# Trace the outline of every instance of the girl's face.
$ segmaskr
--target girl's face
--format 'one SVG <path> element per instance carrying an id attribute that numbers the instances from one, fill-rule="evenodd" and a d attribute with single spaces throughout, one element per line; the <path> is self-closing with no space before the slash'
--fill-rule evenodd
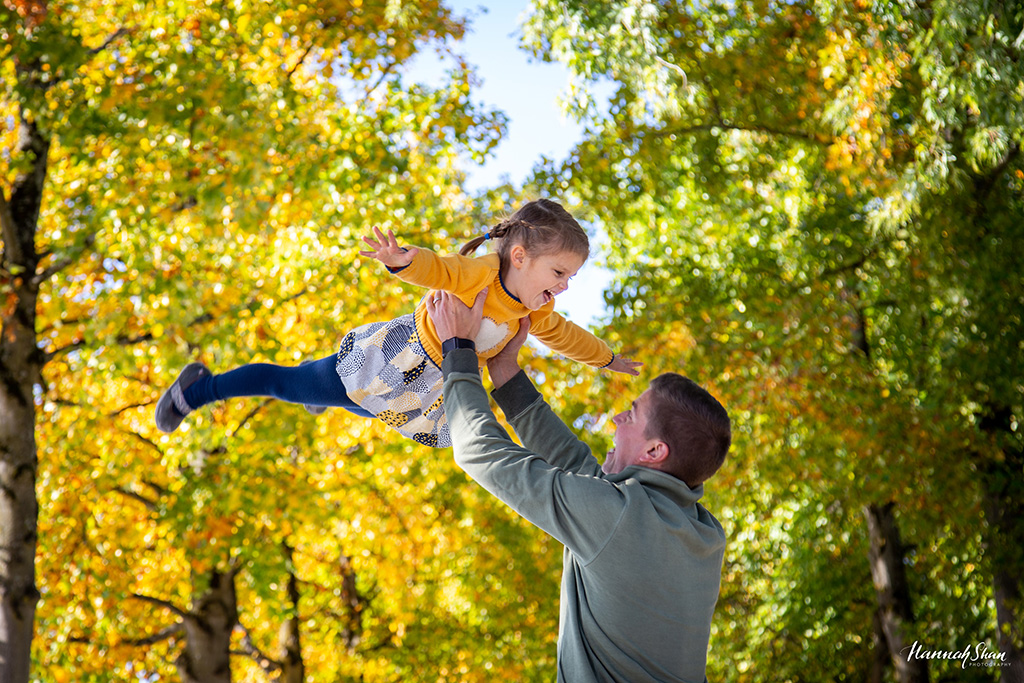
<path id="1" fill-rule="evenodd" d="M 530 256 L 521 245 L 516 245 L 510 251 L 510 265 L 506 285 L 510 292 L 514 295 L 530 310 L 538 310 L 568 288 L 569 279 L 575 275 L 585 262 L 585 258 L 573 252 L 565 251 L 534 256 Z"/>

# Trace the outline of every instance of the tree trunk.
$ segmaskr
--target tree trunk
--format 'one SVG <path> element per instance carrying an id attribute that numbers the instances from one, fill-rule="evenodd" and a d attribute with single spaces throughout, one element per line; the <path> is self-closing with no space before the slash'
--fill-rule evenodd
<path id="1" fill-rule="evenodd" d="M 999 652 L 1005 656 L 1003 662 L 1007 665 L 1000 668 L 1000 683 L 1024 683 L 1024 660 L 1021 643 L 1022 636 L 1019 615 L 1024 614 L 1021 602 L 1021 586 L 1019 574 L 1011 574 L 1008 567 L 1000 567 L 994 578 L 994 595 L 999 632 L 998 639 Z"/>
<path id="2" fill-rule="evenodd" d="M 299 605 L 300 596 L 298 580 L 294 572 L 290 571 L 288 577 L 287 593 L 292 606 L 292 614 L 281 626 L 279 636 L 281 675 L 279 679 L 282 683 L 303 683 L 305 676 L 304 663 L 301 650 Z M 291 565 L 292 550 L 286 543 L 284 549 Z"/>
<path id="3" fill-rule="evenodd" d="M 988 535 L 986 546 L 986 556 L 990 560 L 993 577 L 993 589 L 998 629 L 998 647 L 1005 665 L 999 668 L 1002 683 L 1024 683 L 1024 635 L 1021 625 L 1024 614 L 1022 575 L 1024 571 L 1024 450 L 1012 446 L 1017 442 L 1010 440 L 1002 452 L 1002 461 L 989 460 L 980 467 L 984 489 Z M 994 409 L 981 418 L 979 424 L 982 431 L 999 438 L 1013 439 L 1013 417 L 1010 409 Z"/>
<path id="4" fill-rule="evenodd" d="M 873 655 L 869 679 L 869 683 L 884 683 L 885 679 L 885 673 L 891 660 L 881 619 L 881 610 L 876 608 L 873 619 L 873 631 L 872 635 Z"/>
<path id="5" fill-rule="evenodd" d="M 39 598 L 35 567 L 38 507 L 35 488 L 37 469 L 34 387 L 39 382 L 43 358 L 36 344 L 36 308 L 39 286 L 35 240 L 45 178 L 49 145 L 35 125 L 21 120 L 15 158 L 27 160 L 29 169 L 15 177 L 9 201 L 0 186 L 0 226 L 3 238 L 3 252 L 0 265 L 0 316 L 3 320 L 0 335 L 0 683 L 25 683 L 29 680 L 36 605 Z"/>
<path id="6" fill-rule="evenodd" d="M 341 599 L 346 611 L 346 622 L 342 630 L 342 640 L 346 645 L 349 652 L 353 652 L 362 640 L 362 616 L 366 603 L 366 598 L 359 593 L 356 583 L 356 575 L 349 558 L 343 552 L 339 559 L 339 568 L 342 578 L 342 592 Z"/>
<path id="7" fill-rule="evenodd" d="M 187 640 L 185 649 L 178 658 L 176 664 L 183 683 L 231 683 L 231 637 L 238 620 L 234 578 L 235 568 L 227 572 L 211 571 L 207 590 L 194 603 L 192 611 L 184 616 L 184 628 Z"/>
<path id="8" fill-rule="evenodd" d="M 904 567 L 905 549 L 901 541 L 893 510 L 895 504 L 891 502 L 881 506 L 870 504 L 864 508 L 870 539 L 869 559 L 878 602 L 878 616 L 889 654 L 895 668 L 897 680 L 901 683 L 928 683 L 927 660 L 909 657 L 910 649 L 904 638 L 906 626 L 914 620 L 911 600 Z"/>

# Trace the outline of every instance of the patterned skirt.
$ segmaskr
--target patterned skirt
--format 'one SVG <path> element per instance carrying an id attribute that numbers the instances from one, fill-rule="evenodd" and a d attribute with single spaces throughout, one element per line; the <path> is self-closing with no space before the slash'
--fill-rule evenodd
<path id="1" fill-rule="evenodd" d="M 445 448 L 452 446 L 443 407 L 443 374 L 424 350 L 416 332 L 414 314 L 407 314 L 390 321 L 370 323 L 352 330 L 343 338 L 337 358 L 337 370 L 350 399 L 405 436 L 427 446 Z"/>

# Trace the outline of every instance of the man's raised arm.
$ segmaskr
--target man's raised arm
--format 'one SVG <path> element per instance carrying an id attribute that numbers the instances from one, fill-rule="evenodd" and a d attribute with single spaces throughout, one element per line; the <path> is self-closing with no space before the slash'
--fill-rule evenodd
<path id="1" fill-rule="evenodd" d="M 471 478 L 522 516 L 551 535 L 585 560 L 592 559 L 604 548 L 621 515 L 622 495 L 613 485 L 599 476 L 600 470 L 590 452 L 550 410 L 523 372 L 518 372 L 498 389 L 514 391 L 521 380 L 532 400 L 522 418 L 537 425 L 535 441 L 550 447 L 541 452 L 516 444 L 498 422 L 492 411 L 479 374 L 477 357 L 467 347 L 456 345 L 445 354 L 443 365 L 445 377 L 444 404 L 453 443 L 455 461 Z M 442 293 L 428 303 L 428 311 L 449 310 L 433 318 L 439 333 L 450 339 L 468 341 L 479 321 L 473 321 L 473 310 L 452 296 Z M 500 364 L 497 371 L 503 379 L 512 370 L 511 364 Z M 590 476 L 582 476 L 583 462 L 592 462 Z M 593 514 L 579 515 L 573 512 L 586 507 Z M 562 441 L 565 447 L 552 447 Z"/>
<path id="2" fill-rule="evenodd" d="M 495 388 L 492 394 L 527 449 L 553 465 L 580 474 L 599 475 L 600 467 L 588 447 L 550 409 L 519 364 L 519 352 L 526 339 L 530 326 L 530 317 L 524 317 L 516 334 L 496 356 L 488 360 L 488 369 Z M 454 357 L 443 366 L 446 376 L 453 369 L 469 370 L 469 355 L 457 350 L 465 346 L 465 341 L 473 338 L 479 330 L 482 317 L 482 300 L 484 291 L 472 309 L 466 306 L 458 298 L 442 292 L 427 302 L 427 309 L 441 340 L 460 340 L 459 344 L 446 342 L 467 358 Z"/>

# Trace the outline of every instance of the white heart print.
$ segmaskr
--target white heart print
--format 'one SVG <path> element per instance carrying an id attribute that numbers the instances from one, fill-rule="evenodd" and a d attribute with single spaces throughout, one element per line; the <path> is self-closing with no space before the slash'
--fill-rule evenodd
<path id="1" fill-rule="evenodd" d="M 486 352 L 495 348 L 504 342 L 508 336 L 510 328 L 508 322 L 497 325 L 491 318 L 483 317 L 480 330 L 474 341 L 476 346 L 477 352 L 481 354 Z"/>

